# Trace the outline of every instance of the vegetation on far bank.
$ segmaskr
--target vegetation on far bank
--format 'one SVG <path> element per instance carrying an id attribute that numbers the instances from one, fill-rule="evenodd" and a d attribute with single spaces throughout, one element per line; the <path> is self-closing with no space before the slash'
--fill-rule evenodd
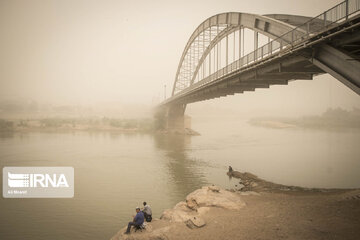
<path id="1" fill-rule="evenodd" d="M 341 108 L 328 108 L 322 115 L 314 116 L 306 116 L 299 118 L 260 118 L 252 119 L 248 122 L 253 125 L 274 128 L 286 128 L 297 127 L 306 128 L 329 129 L 352 128 L 360 128 L 360 109 L 355 108 L 351 111 L 348 111 Z"/>
<path id="2" fill-rule="evenodd" d="M 11 121 L 3 119 L 0 119 L 0 131 L 5 131 L 3 132 L 12 131 L 14 130 L 14 123 Z"/>
<path id="3" fill-rule="evenodd" d="M 153 119 L 149 118 L 139 119 L 129 119 L 109 118 L 105 117 L 101 118 L 64 118 L 50 117 L 52 118 L 30 119 L 8 120 L 4 119 L 0 119 L 0 132 L 5 132 L 27 130 L 114 130 L 131 131 L 146 132 L 150 132 L 154 130 L 154 123 Z"/>

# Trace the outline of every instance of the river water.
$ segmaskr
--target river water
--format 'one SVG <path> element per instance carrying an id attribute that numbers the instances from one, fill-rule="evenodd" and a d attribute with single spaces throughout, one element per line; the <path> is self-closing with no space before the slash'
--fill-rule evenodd
<path id="1" fill-rule="evenodd" d="M 273 129 L 251 126 L 242 120 L 236 121 L 230 120 L 219 123 L 202 121 L 193 123 L 193 128 L 200 132 L 202 136 L 173 136 L 138 134 L 123 134 L 107 132 L 75 132 L 55 133 L 37 132 L 8 134 L 0 136 L 0 166 L 72 166 L 75 170 L 75 196 L 71 199 L 0 199 L 0 239 L 108 239 L 130 220 L 135 211 L 135 207 L 146 201 L 151 205 L 155 217 L 159 217 L 164 209 L 173 207 L 176 203 L 184 199 L 188 193 L 204 185 L 213 183 L 226 188 L 234 187 L 237 181 L 226 176 L 227 167 L 231 165 L 236 170 L 252 172 L 262 178 L 278 183 L 308 187 L 345 188 L 353 188 L 360 187 L 360 130 L 331 131 L 296 129 Z"/>

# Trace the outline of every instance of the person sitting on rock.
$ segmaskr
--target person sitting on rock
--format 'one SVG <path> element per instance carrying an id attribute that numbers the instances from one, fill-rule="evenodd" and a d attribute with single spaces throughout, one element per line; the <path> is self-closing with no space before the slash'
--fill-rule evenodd
<path id="1" fill-rule="evenodd" d="M 125 234 L 130 234 L 131 225 L 132 226 L 134 226 L 139 228 L 144 222 L 144 216 L 143 212 L 141 212 L 139 207 L 136 207 L 136 211 L 137 213 L 133 220 L 133 221 L 128 223 L 127 232 L 126 230 Z"/>
<path id="2" fill-rule="evenodd" d="M 151 222 L 152 220 L 152 211 L 149 205 L 148 206 L 146 202 L 143 202 L 144 208 L 142 212 L 143 212 L 146 222 Z"/>
<path id="3" fill-rule="evenodd" d="M 232 173 L 233 171 L 233 170 L 231 166 L 229 166 L 229 173 Z"/>

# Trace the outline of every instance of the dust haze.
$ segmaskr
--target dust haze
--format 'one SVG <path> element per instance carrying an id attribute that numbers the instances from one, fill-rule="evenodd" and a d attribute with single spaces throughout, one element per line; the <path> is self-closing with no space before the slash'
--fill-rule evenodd
<path id="1" fill-rule="evenodd" d="M 282 13 L 310 16 L 314 16 L 340 2 L 331 0 L 313 1 L 259 1 L 255 4 L 251 1 L 104 1 L 12 1 L 0 0 L 0 112 L 2 117 L 10 115 L 47 115 L 59 112 L 64 112 L 75 115 L 99 116 L 143 117 L 152 115 L 151 109 L 171 94 L 176 71 L 183 49 L 193 30 L 203 21 L 211 16 L 222 12 L 235 11 L 261 14 Z M 329 75 L 316 76 L 313 80 L 290 82 L 288 86 L 273 86 L 268 89 L 258 89 L 253 92 L 188 105 L 187 114 L 195 117 L 201 115 L 234 115 L 249 118 L 260 116 L 295 116 L 320 114 L 330 108 L 342 108 L 348 110 L 360 107 L 359 96 Z"/>
<path id="2" fill-rule="evenodd" d="M 328 74 L 314 76 L 314 80 L 298 80 L 264 89 L 188 104 L 184 116 L 183 106 L 179 104 L 172 109 L 155 108 L 171 95 L 178 65 L 187 42 L 194 30 L 205 20 L 219 13 L 234 12 L 261 14 L 286 14 L 314 17 L 338 4 L 341 0 L 190 0 L 0 0 L 0 167 L 72 167 L 74 171 L 74 197 L 70 199 L 5 199 L 6 179 L 25 185 L 29 177 L 11 179 L 4 171 L 0 181 L 4 191 L 0 203 L 0 240 L 35 239 L 43 240 L 64 238 L 81 240 L 114 239 L 277 239 L 354 239 L 360 235 L 360 100 L 359 95 Z M 131 232 L 130 238 L 122 238 L 129 221 L 134 220 L 135 207 L 149 204 L 152 208 L 153 220 L 137 233 Z M 256 44 L 240 40 L 247 48 L 237 51 L 238 56 L 251 51 Z M 336 26 L 337 31 L 341 32 L 353 21 L 348 17 L 343 27 Z M 352 26 L 359 34 L 359 17 Z M 360 14 L 359 0 L 352 0 L 355 4 Z M 342 13 L 351 8 L 345 3 Z M 144 224 L 133 223 L 140 229 Z M 25 171 L 15 175 L 29 175 Z M 201 224 L 190 225 L 195 220 Z M 217 56 L 221 65 L 221 54 Z M 207 36 L 211 39 L 212 29 Z"/>

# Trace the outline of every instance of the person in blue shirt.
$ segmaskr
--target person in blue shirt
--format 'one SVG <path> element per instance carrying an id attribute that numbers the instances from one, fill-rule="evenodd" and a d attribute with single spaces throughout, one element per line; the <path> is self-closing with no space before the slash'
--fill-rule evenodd
<path id="1" fill-rule="evenodd" d="M 141 212 L 139 207 L 137 207 L 136 210 L 137 213 L 132 222 L 129 222 L 128 225 L 127 232 L 126 230 L 125 234 L 130 234 L 130 232 L 131 226 L 140 227 L 144 222 L 144 215 L 142 211 Z"/>

